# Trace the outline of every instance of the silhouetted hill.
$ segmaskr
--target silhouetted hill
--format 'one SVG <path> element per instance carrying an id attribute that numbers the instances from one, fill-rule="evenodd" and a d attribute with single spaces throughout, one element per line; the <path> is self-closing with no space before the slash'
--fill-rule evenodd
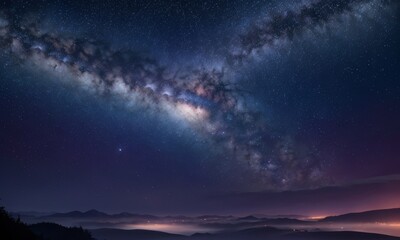
<path id="1" fill-rule="evenodd" d="M 350 213 L 342 215 L 334 216 L 327 217 L 321 220 L 321 222 L 364 222 L 362 223 L 371 222 L 400 222 L 400 208 L 396 208 L 394 209 L 390 209 L 376 210 L 357 213 Z"/>
<path id="2" fill-rule="evenodd" d="M 285 230 L 268 227 L 261 228 L 254 228 L 233 232 L 216 234 L 212 235 L 197 235 L 189 238 L 192 240 L 257 240 L 400 240 L 400 238 L 389 236 L 377 234 L 356 232 L 300 232 L 289 230 Z"/>
<path id="3" fill-rule="evenodd" d="M 98 210 L 90 210 L 85 212 L 77 211 L 73 211 L 65 213 L 57 213 L 46 216 L 44 217 L 61 218 L 96 218 L 109 217 L 109 215 L 105 213 L 97 211 Z"/>
<path id="4" fill-rule="evenodd" d="M 68 228 L 54 223 L 41 223 L 30 225 L 21 222 L 18 217 L 17 219 L 10 216 L 4 209 L 5 208 L 0 207 L 0 239 L 9 240 L 94 240 L 91 236 L 90 232 L 79 227 L 72 227 Z"/>
<path id="5" fill-rule="evenodd" d="M 210 237 L 213 235 L 210 233 L 194 233 L 196 234 L 192 234 L 191 237 L 194 238 L 206 237 Z"/>
<path id="6" fill-rule="evenodd" d="M 261 228 L 252 228 L 238 231 L 224 232 L 212 234 L 210 233 L 197 233 L 190 236 L 171 234 L 156 231 L 138 230 L 104 229 L 92 230 L 93 236 L 99 240 L 129 240 L 133 239 L 138 240 L 185 240 L 183 239 L 192 240 L 400 240 L 400 238 L 379 234 L 356 232 L 314 232 L 298 231 L 279 229 L 271 227 L 263 227 Z"/>
<path id="7" fill-rule="evenodd" d="M 89 231 L 85 230 L 80 227 L 66 227 L 53 223 L 37 223 L 39 224 L 34 224 L 29 226 L 32 232 L 33 232 L 38 236 L 45 240 L 93 240 Z"/>
<path id="8" fill-rule="evenodd" d="M 264 239 L 268 237 L 269 238 L 279 236 L 283 233 L 287 232 L 287 230 L 283 230 L 271 227 L 263 227 L 261 228 L 251 228 L 238 231 L 224 234 L 218 234 L 225 237 L 227 237 L 230 239 L 253 239 L 253 238 L 257 239 L 261 238 Z"/>
<path id="9" fill-rule="evenodd" d="M 35 235 L 29 228 L 26 224 L 22 223 L 19 219 L 16 219 L 12 218 L 1 206 L 0 211 L 0 239 L 15 240 L 39 240 L 40 238 Z"/>
<path id="10" fill-rule="evenodd" d="M 341 231 L 343 232 L 297 232 L 289 233 L 278 238 L 270 239 L 273 240 L 328 240 L 399 240 L 400 238 L 384 235 L 371 233 L 357 232 Z"/>
<path id="11" fill-rule="evenodd" d="M 91 230 L 92 236 L 99 240 L 107 239 L 108 240 L 130 240 L 134 239 L 143 240 L 156 240 L 160 239 L 167 240 L 172 240 L 185 238 L 185 236 L 174 234 L 167 233 L 163 232 L 144 230 L 132 230 L 112 229 L 105 228 L 103 229 L 99 229 Z"/>
<path id="12" fill-rule="evenodd" d="M 237 220 L 244 221 L 257 221 L 260 219 L 254 216 L 250 215 L 251 216 L 242 217 L 237 219 Z"/>

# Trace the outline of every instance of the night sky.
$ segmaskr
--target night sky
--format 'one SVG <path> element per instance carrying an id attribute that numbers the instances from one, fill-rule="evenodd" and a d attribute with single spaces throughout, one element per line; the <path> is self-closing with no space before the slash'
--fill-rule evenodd
<path id="1" fill-rule="evenodd" d="M 41 1 L 1 1 L 0 13 L 0 204 L 13 211 L 62 211 L 95 209 L 111 212 L 125 211 L 160 214 L 242 213 L 254 212 L 271 213 L 288 206 L 286 213 L 304 213 L 315 212 L 334 213 L 350 210 L 361 197 L 381 189 L 380 196 L 392 199 L 366 202 L 358 210 L 397 206 L 389 192 L 400 187 L 400 180 L 376 189 L 376 181 L 362 179 L 394 179 L 386 176 L 400 174 L 400 26 L 399 3 L 394 0 L 364 0 L 244 1 L 240 0 L 168 1 L 104 1 Z M 319 209 L 313 209 L 311 199 L 326 199 L 337 193 L 345 200 L 334 209 L 331 204 L 321 205 Z M 358 191 L 326 190 L 328 186 L 346 186 L 365 180 Z M 304 204 L 292 204 L 304 200 Z M 368 187 L 372 181 L 375 187 Z"/>

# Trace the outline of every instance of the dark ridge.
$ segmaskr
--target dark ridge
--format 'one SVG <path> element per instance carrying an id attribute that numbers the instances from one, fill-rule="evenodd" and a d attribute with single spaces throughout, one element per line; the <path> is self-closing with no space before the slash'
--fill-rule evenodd
<path id="1" fill-rule="evenodd" d="M 101 239 L 124 240 L 138 239 L 142 240 L 149 239 L 149 240 L 164 239 L 164 240 L 169 239 L 171 240 L 185 238 L 185 236 L 176 234 L 172 234 L 163 232 L 146 230 L 124 230 L 120 229 L 102 228 L 104 229 L 99 229 L 91 230 L 91 232 L 96 239 Z"/>
<path id="2" fill-rule="evenodd" d="M 22 223 L 19 218 L 15 219 L 13 218 L 7 213 L 3 207 L 0 207 L 0 238 L 3 239 L 14 239 L 35 240 L 39 240 L 40 238 L 33 233 L 26 224 Z"/>
<path id="3" fill-rule="evenodd" d="M 400 208 L 395 208 L 393 209 L 374 210 L 356 213 L 351 213 L 335 216 L 329 216 L 319 221 L 324 222 L 400 222 Z"/>
<path id="4" fill-rule="evenodd" d="M 29 228 L 33 232 L 38 236 L 39 236 L 43 239 L 50 240 L 93 240 L 93 239 L 89 231 L 85 230 L 81 227 L 65 227 L 58 224 L 52 223 L 37 223 L 39 224 L 34 224 L 29 226 Z"/>

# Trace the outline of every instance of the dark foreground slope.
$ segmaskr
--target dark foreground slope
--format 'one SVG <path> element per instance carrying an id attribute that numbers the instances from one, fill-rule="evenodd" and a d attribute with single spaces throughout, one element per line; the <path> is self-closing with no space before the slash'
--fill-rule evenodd
<path id="1" fill-rule="evenodd" d="M 51 223 L 41 223 L 32 225 L 28 225 L 22 222 L 18 218 L 16 219 L 12 218 L 4 209 L 5 208 L 0 208 L 0 239 L 9 240 L 93 240 L 89 232 L 81 228 L 73 227 L 68 228 L 57 224 Z"/>
<path id="2" fill-rule="evenodd" d="M 16 219 L 12 218 L 1 206 L 0 211 L 0 239 L 19 240 L 19 239 L 30 240 L 39 240 L 40 238 L 33 233 L 26 224 L 22 223 L 19 219 Z"/>
<path id="3" fill-rule="evenodd" d="M 160 239 L 165 240 L 186 239 L 186 236 L 156 231 L 142 230 L 127 230 L 117 229 L 106 228 L 100 229 L 91 230 L 93 237 L 99 240 L 105 240 L 103 239 L 112 240 L 130 240 L 134 239 L 143 240 L 156 240 Z"/>
<path id="4" fill-rule="evenodd" d="M 65 227 L 58 224 L 52 223 L 37 223 L 39 224 L 34 224 L 29 226 L 29 227 L 33 233 L 40 237 L 44 239 L 51 240 L 93 240 L 93 239 L 90 232 L 81 228 L 82 227 Z"/>
<path id="5" fill-rule="evenodd" d="M 284 230 L 268 227 L 262 228 L 255 228 L 238 231 L 212 234 L 195 234 L 191 236 L 185 236 L 165 233 L 156 231 L 136 230 L 103 229 L 93 230 L 91 232 L 96 239 L 103 240 L 128 240 L 132 239 L 139 240 L 213 240 L 400 240 L 400 238 L 377 234 L 357 232 L 300 232 L 288 230 Z"/>

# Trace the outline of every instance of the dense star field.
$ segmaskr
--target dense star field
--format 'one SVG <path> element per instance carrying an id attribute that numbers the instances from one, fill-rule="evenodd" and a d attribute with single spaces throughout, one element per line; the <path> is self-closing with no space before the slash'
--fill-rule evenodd
<path id="1" fill-rule="evenodd" d="M 399 174 L 400 111 L 399 2 L 392 0 L 380 0 L 226 1 L 48 1 L 2 1 L 0 12 L 1 81 L 0 86 L 1 115 L 0 126 L 0 198 L 10 209 L 48 211 L 95 208 L 111 211 L 127 210 L 156 213 L 179 213 L 220 212 L 213 204 L 217 198 L 262 191 L 300 191 L 353 182 L 365 178 Z M 271 204 L 251 211 L 269 211 L 280 203 L 271 195 Z M 222 212 L 244 212 L 249 208 L 244 205 L 234 209 L 221 209 Z M 262 197 L 251 196 L 252 201 L 259 202 Z M 321 211 L 336 212 L 328 206 Z"/>

